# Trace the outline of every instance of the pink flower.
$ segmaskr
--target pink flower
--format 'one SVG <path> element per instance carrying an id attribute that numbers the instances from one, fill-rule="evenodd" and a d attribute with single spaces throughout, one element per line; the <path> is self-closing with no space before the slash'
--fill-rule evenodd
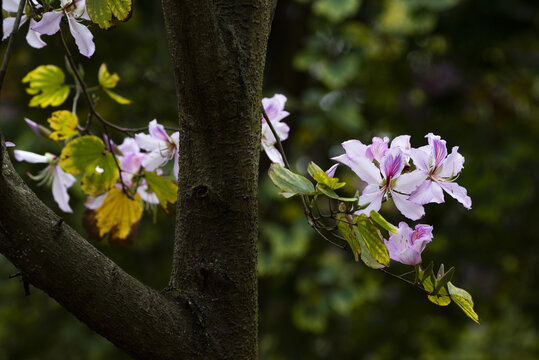
<path id="1" fill-rule="evenodd" d="M 266 113 L 278 136 L 281 141 L 287 140 L 290 128 L 287 124 L 280 121 L 289 115 L 288 111 L 284 111 L 284 107 L 287 99 L 283 94 L 276 94 L 271 98 L 263 98 L 262 103 Z M 284 167 L 284 162 L 281 154 L 274 146 L 277 141 L 265 119 L 262 116 L 262 132 L 261 137 L 262 147 L 272 162 L 277 163 Z"/>
<path id="2" fill-rule="evenodd" d="M 35 48 L 41 48 L 47 45 L 40 37 L 41 35 L 32 29 L 36 24 L 35 20 L 30 18 L 30 22 L 29 29 L 27 34 L 26 39 L 29 45 Z M 2 40 L 4 40 L 11 35 L 14 26 L 15 18 L 14 16 L 4 18 L 3 23 L 3 36 Z M 2 4 L 2 8 L 6 11 L 12 13 L 17 13 L 20 1 L 27 1 L 25 0 L 4 0 Z M 19 27 L 21 27 L 28 19 L 27 15 L 23 13 L 21 17 Z M 42 6 L 37 5 L 38 8 Z"/>
<path id="3" fill-rule="evenodd" d="M 36 176 L 29 175 L 33 180 L 40 181 L 37 185 L 48 184 L 52 184 L 52 191 L 54 199 L 57 203 L 62 211 L 69 213 L 73 212 L 68 203 L 70 198 L 67 189 L 71 187 L 76 180 L 73 176 L 63 171 L 58 164 L 59 159 L 58 156 L 48 153 L 41 155 L 26 151 L 18 150 L 14 150 L 14 158 L 19 161 L 24 161 L 32 163 L 48 163 L 49 165 Z"/>
<path id="4" fill-rule="evenodd" d="M 80 24 L 77 20 L 81 19 L 90 20 L 86 11 L 85 0 L 61 0 L 61 7 L 62 8 L 45 13 L 40 21 L 30 28 L 41 34 L 52 35 L 60 30 L 60 23 L 63 16 L 66 15 L 69 25 L 70 31 L 75 40 L 80 53 L 87 57 L 91 57 L 95 51 L 95 45 L 93 42 L 93 36 L 86 26 Z"/>
<path id="5" fill-rule="evenodd" d="M 425 175 L 426 180 L 410 195 L 410 200 L 418 204 L 425 204 L 433 202 L 438 203 L 444 202 L 444 191 L 461 203 L 466 209 L 471 209 L 471 198 L 467 196 L 467 192 L 465 188 L 460 186 L 454 182 L 463 167 L 464 161 L 464 157 L 458 153 L 458 146 L 453 147 L 451 154 L 448 155 L 445 141 L 430 132 L 427 136 L 429 145 L 416 149 L 412 149 L 410 155 L 418 171 Z"/>
<path id="6" fill-rule="evenodd" d="M 416 225 L 415 230 L 413 230 L 404 222 L 400 222 L 397 230 L 397 234 L 391 234 L 389 240 L 384 240 L 388 250 L 390 258 L 401 263 L 414 266 L 421 263 L 421 254 L 426 246 L 426 244 L 432 242 L 432 233 L 433 227 L 428 225 L 420 224 Z"/>
<path id="7" fill-rule="evenodd" d="M 179 158 L 178 148 L 179 150 L 179 132 L 175 132 L 169 137 L 162 125 L 158 124 L 156 118 L 149 123 L 149 134 L 140 133 L 135 135 L 135 140 L 139 147 L 149 152 L 148 153 L 142 162 L 142 166 L 148 171 L 153 171 L 164 164 L 168 161 L 174 158 L 174 176 L 178 179 L 179 166 L 178 162 Z"/>

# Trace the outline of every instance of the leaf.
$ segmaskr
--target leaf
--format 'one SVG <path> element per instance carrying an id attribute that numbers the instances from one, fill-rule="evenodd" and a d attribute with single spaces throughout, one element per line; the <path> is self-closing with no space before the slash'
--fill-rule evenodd
<path id="1" fill-rule="evenodd" d="M 104 62 L 100 67 L 98 73 L 98 79 L 99 83 L 107 94 L 115 101 L 121 104 L 130 104 L 132 101 L 115 93 L 108 89 L 115 88 L 120 78 L 117 73 L 111 74 L 108 70 L 107 66 Z"/>
<path id="2" fill-rule="evenodd" d="M 361 3 L 361 0 L 317 0 L 313 6 L 314 13 L 318 15 L 323 16 L 330 20 L 334 22 L 338 22 L 342 20 L 347 17 L 354 15 L 357 11 Z"/>
<path id="3" fill-rule="evenodd" d="M 473 309 L 474 303 L 472 298 L 470 294 L 466 291 L 453 285 L 451 282 L 447 282 L 447 288 L 452 300 L 460 307 L 463 312 L 475 322 L 479 324 L 479 320 L 478 316 Z"/>
<path id="4" fill-rule="evenodd" d="M 85 173 L 81 182 L 81 188 L 86 194 L 94 196 L 101 194 L 107 191 L 115 184 L 119 177 L 119 171 L 113 154 L 105 150 L 105 146 L 102 140 L 95 136 L 83 136 L 69 142 L 62 150 L 59 163 L 61 168 L 65 171 L 72 174 Z"/>
<path id="5" fill-rule="evenodd" d="M 288 195 L 292 196 L 295 195 L 305 195 L 314 193 L 315 191 L 313 184 L 306 178 L 300 175 L 296 174 L 289 170 L 284 168 L 278 163 L 273 163 L 270 167 L 269 172 L 269 176 L 273 183 L 281 190 Z"/>
<path id="6" fill-rule="evenodd" d="M 331 190 L 335 190 L 341 188 L 347 184 L 344 182 L 339 182 L 339 178 L 331 177 L 324 171 L 313 162 L 311 162 L 308 167 L 308 171 L 311 176 L 320 184 L 324 185 Z"/>
<path id="7" fill-rule="evenodd" d="M 329 197 L 340 201 L 349 202 L 357 202 L 358 198 L 353 198 L 341 197 L 337 194 L 331 189 L 321 184 L 317 184 L 317 189 L 325 195 Z"/>
<path id="8" fill-rule="evenodd" d="M 434 291 L 435 294 L 439 293 L 442 289 L 444 289 L 446 285 L 450 282 L 453 276 L 455 271 L 455 267 L 451 267 L 448 271 L 444 273 L 443 265 L 442 265 L 438 274 L 436 287 Z"/>
<path id="9" fill-rule="evenodd" d="M 78 119 L 76 115 L 66 110 L 60 110 L 52 113 L 51 116 L 47 120 L 51 128 L 55 131 L 50 134 L 49 137 L 54 140 L 61 140 L 70 138 L 76 136 L 78 133 L 77 127 L 78 123 Z"/>
<path id="10" fill-rule="evenodd" d="M 446 306 L 451 303 L 451 299 L 445 288 L 440 288 L 436 294 L 435 290 L 437 286 L 437 280 L 434 275 L 433 268 L 433 262 L 431 262 L 428 267 L 424 270 L 419 270 L 418 278 L 424 289 L 432 294 L 428 296 L 429 301 L 439 306 Z"/>
<path id="11" fill-rule="evenodd" d="M 377 212 L 377 211 L 373 210 L 370 213 L 370 218 L 379 225 L 383 228 L 391 233 L 396 234 L 397 234 L 397 230 L 395 226 L 390 223 L 384 218 Z"/>
<path id="12" fill-rule="evenodd" d="M 144 176 L 150 190 L 155 193 L 161 205 L 165 209 L 167 209 L 167 202 L 174 203 L 176 202 L 178 189 L 177 185 L 169 178 L 159 176 L 154 172 L 144 172 Z"/>
<path id="13" fill-rule="evenodd" d="M 86 0 L 86 5 L 88 14 L 93 22 L 99 25 L 100 28 L 105 29 L 109 29 L 115 24 L 116 20 L 122 21 L 126 21 L 130 18 L 132 11 L 132 0 Z"/>
<path id="14" fill-rule="evenodd" d="M 435 295 L 428 295 L 428 299 L 433 303 L 439 306 L 446 306 L 450 304 L 451 303 L 451 299 L 445 288 L 441 288 L 439 292 Z"/>
<path id="15" fill-rule="evenodd" d="M 139 194 L 136 194 L 132 200 L 120 189 L 113 187 L 109 192 L 102 205 L 95 212 L 95 216 L 96 224 L 99 230 L 99 236 L 102 237 L 107 233 L 111 233 L 111 241 L 121 242 L 129 236 L 134 226 L 141 218 L 143 211 L 143 202 Z"/>
<path id="16" fill-rule="evenodd" d="M 338 213 L 336 217 L 336 224 L 338 229 L 340 233 L 345 239 L 348 243 L 354 255 L 356 263 L 359 259 L 359 255 L 361 255 L 361 250 L 360 239 L 357 233 L 354 228 L 354 221 L 351 216 L 347 217 L 344 213 Z"/>
<path id="17" fill-rule="evenodd" d="M 58 106 L 64 103 L 70 92 L 70 88 L 64 84 L 65 78 L 64 72 L 58 67 L 54 65 L 41 65 L 30 72 L 23 78 L 22 83 L 29 83 L 29 88 L 25 89 L 29 95 L 34 95 L 30 101 L 29 106 L 31 107 L 35 107 L 39 106 L 43 108 L 50 106 Z"/>
<path id="18" fill-rule="evenodd" d="M 366 215 L 362 214 L 363 215 L 358 216 L 356 221 L 358 230 L 364 240 L 370 254 L 376 261 L 385 266 L 388 266 L 390 261 L 389 254 L 386 246 L 383 240 L 381 233 L 371 220 Z"/>

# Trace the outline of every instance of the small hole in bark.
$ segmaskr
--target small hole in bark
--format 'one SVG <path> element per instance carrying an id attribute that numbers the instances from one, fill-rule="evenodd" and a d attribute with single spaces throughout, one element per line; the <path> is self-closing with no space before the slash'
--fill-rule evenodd
<path id="1" fill-rule="evenodd" d="M 195 186 L 194 192 L 195 196 L 196 196 L 199 198 L 203 198 L 207 196 L 209 191 L 207 186 L 201 185 L 196 187 Z"/>

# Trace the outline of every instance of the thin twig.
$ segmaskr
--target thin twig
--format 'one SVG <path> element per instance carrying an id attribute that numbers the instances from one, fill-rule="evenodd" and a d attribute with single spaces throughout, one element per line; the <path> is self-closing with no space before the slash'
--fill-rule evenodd
<path id="1" fill-rule="evenodd" d="M 77 82 L 81 89 L 87 103 L 89 107 L 90 113 L 94 116 L 103 124 L 118 131 L 128 134 L 128 135 L 137 132 L 142 132 L 147 130 L 147 127 L 135 128 L 127 128 L 116 125 L 104 119 L 96 109 L 94 103 L 89 95 L 88 88 L 85 83 L 78 71 L 71 53 L 64 38 L 61 28 L 59 32 L 62 45 L 64 49 L 65 54 L 67 58 Z M 164 128 L 168 130 L 176 131 L 179 129 L 164 126 Z M 82 129 L 87 131 L 87 125 Z"/>
<path id="2" fill-rule="evenodd" d="M 9 61 L 11 57 L 14 46 L 14 40 L 20 24 L 20 20 L 27 0 L 20 0 L 19 7 L 15 19 L 12 32 L 9 39 L 7 47 L 0 70 L 0 94 L 1 92 L 4 78 L 6 74 Z"/>

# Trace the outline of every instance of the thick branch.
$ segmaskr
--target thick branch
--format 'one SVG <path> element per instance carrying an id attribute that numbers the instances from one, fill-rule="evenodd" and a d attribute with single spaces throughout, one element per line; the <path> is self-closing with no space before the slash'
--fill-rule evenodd
<path id="1" fill-rule="evenodd" d="M 47 293 L 91 328 L 136 358 L 153 359 L 166 359 L 191 358 L 199 343 L 193 334 L 198 325 L 196 314 L 189 306 L 189 301 L 176 301 L 169 297 L 147 287 L 129 275 L 80 236 L 58 216 L 40 201 L 15 172 L 2 141 L 0 163 L 0 251 L 22 272 L 24 279 Z"/>

